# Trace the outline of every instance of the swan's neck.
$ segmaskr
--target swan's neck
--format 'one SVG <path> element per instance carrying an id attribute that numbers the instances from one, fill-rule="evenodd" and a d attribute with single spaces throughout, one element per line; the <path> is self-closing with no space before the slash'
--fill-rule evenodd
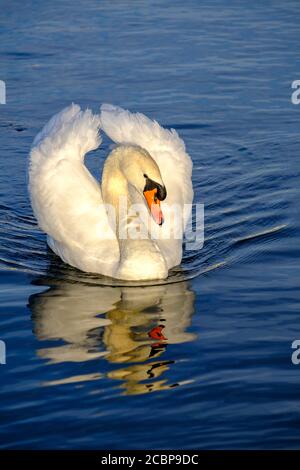
<path id="1" fill-rule="evenodd" d="M 129 193 L 128 183 L 120 168 L 120 160 L 117 153 L 112 152 L 107 159 L 104 166 L 102 178 L 102 195 L 104 203 L 114 208 L 116 212 L 116 216 L 117 224 L 120 225 L 120 204 L 124 204 L 124 200 L 127 204 L 131 204 Z"/>
<path id="2" fill-rule="evenodd" d="M 111 152 L 106 161 L 104 166 L 102 178 L 102 195 L 104 203 L 110 208 L 114 208 L 114 221 L 116 233 L 119 239 L 121 245 L 123 236 L 119 236 L 130 226 L 140 224 L 140 221 L 137 215 L 129 215 L 129 210 L 132 204 L 140 203 L 145 204 L 141 197 L 134 188 L 130 187 L 127 179 L 122 170 L 122 159 L 128 157 L 128 155 L 121 146 Z"/>
<path id="3" fill-rule="evenodd" d="M 167 276 L 167 270 L 165 261 L 156 244 L 153 240 L 147 236 L 143 239 L 133 239 L 128 236 L 128 229 L 135 231 L 135 227 L 140 226 L 141 222 L 138 215 L 130 215 L 128 212 L 131 205 L 141 201 L 140 197 L 134 189 L 129 187 L 128 181 L 121 169 L 123 155 L 121 146 L 110 153 L 106 161 L 103 169 L 102 182 L 102 195 L 104 203 L 110 207 L 114 208 L 114 219 L 116 234 L 119 242 L 120 252 L 120 265 L 115 277 L 130 279 L 131 274 L 133 279 L 153 279 L 153 271 L 159 279 Z M 141 273 L 137 275 L 137 269 L 141 269 Z"/>

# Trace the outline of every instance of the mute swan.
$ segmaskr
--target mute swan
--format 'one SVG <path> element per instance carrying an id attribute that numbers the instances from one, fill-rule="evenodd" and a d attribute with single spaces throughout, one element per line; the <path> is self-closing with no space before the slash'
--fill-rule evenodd
<path id="1" fill-rule="evenodd" d="M 73 104 L 53 117 L 35 138 L 30 154 L 29 177 L 29 190 L 33 210 L 40 227 L 47 235 L 48 246 L 65 262 L 84 271 L 98 273 L 123 280 L 150 280 L 167 278 L 169 268 L 180 264 L 182 256 L 182 240 L 174 237 L 171 217 L 164 221 L 164 210 L 171 204 L 182 208 L 191 204 L 193 196 L 191 179 L 192 163 L 183 142 L 174 130 L 163 129 L 156 121 L 152 121 L 142 114 L 132 114 L 121 108 L 109 105 L 102 105 L 100 115 L 93 115 L 90 110 L 81 111 L 79 106 Z M 99 147 L 101 141 L 100 128 L 118 145 L 104 162 L 101 187 L 84 164 L 84 157 L 86 153 Z M 146 235 L 141 238 L 120 236 L 120 230 L 131 229 L 137 233 L 140 222 L 139 215 L 129 212 L 132 204 L 141 204 L 155 228 L 150 234 L 146 229 Z M 116 208 L 116 224 L 112 220 L 107 207 Z M 128 211 L 121 213 L 119 201 L 126 201 Z M 187 212 L 180 222 L 185 226 Z"/>

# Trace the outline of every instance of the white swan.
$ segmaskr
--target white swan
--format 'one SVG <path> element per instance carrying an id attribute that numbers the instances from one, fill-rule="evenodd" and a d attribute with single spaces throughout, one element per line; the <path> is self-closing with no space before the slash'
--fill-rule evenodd
<path id="1" fill-rule="evenodd" d="M 133 280 L 149 280 L 166 278 L 171 267 L 180 264 L 182 256 L 182 240 L 174 237 L 171 217 L 163 223 L 164 208 L 176 204 L 182 208 L 192 202 L 193 192 L 191 180 L 192 162 L 185 150 L 184 144 L 175 131 L 163 129 L 158 123 L 141 114 L 132 114 L 118 107 L 103 104 L 100 116 L 93 115 L 90 110 L 81 111 L 79 106 L 73 104 L 53 117 L 36 137 L 30 155 L 29 178 L 29 189 L 32 206 L 40 227 L 47 235 L 48 246 L 65 262 L 84 271 L 98 273 L 115 278 Z M 100 127 L 118 146 L 110 153 L 104 165 L 102 179 L 102 188 L 83 163 L 86 152 L 96 149 L 101 143 L 99 132 Z M 120 229 L 136 229 L 140 218 L 130 213 L 130 206 L 137 203 L 142 204 L 150 220 L 155 219 L 155 239 L 148 234 L 142 239 L 124 238 L 120 236 Z M 107 211 L 107 203 L 116 209 L 117 217 L 115 226 Z M 125 199 L 128 207 L 128 212 L 119 215 L 119 201 Z M 182 225 L 187 221 L 183 216 Z"/>

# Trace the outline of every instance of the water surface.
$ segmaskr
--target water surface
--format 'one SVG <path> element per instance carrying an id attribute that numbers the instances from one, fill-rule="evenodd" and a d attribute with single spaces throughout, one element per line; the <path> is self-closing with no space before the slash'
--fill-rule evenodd
<path id="1" fill-rule="evenodd" d="M 291 363 L 291 342 L 299 337 L 299 200 L 300 108 L 291 103 L 291 82 L 299 78 L 299 10 L 297 1 L 274 2 L 196 1 L 124 1 L 1 1 L 0 78 L 7 84 L 7 105 L 0 105 L 0 264 L 1 294 L 0 338 L 7 344 L 7 365 L 0 365 L 0 448 L 56 449 L 199 448 L 300 448 L 299 368 Z M 185 252 L 182 268 L 171 273 L 168 283 L 145 287 L 119 285 L 64 265 L 48 248 L 33 216 L 27 193 L 27 156 L 34 137 L 47 119 L 73 101 L 97 111 L 103 101 L 144 113 L 183 136 L 194 164 L 195 201 L 205 204 L 205 243 L 202 250 Z M 87 157 L 89 167 L 98 178 L 110 144 L 106 138 L 101 148 Z"/>

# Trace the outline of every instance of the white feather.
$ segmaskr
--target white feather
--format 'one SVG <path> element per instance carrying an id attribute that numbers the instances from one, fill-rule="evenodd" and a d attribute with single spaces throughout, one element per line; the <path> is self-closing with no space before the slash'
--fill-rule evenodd
<path id="1" fill-rule="evenodd" d="M 83 111 L 76 105 L 72 105 L 53 117 L 36 137 L 34 141 L 30 156 L 29 185 L 32 207 L 41 229 L 47 233 L 49 246 L 67 263 L 86 271 L 100 272 L 107 275 L 112 275 L 119 258 L 119 251 L 117 239 L 108 223 L 106 211 L 103 205 L 100 186 L 84 165 L 84 157 L 87 152 L 96 149 L 101 141 L 99 134 L 99 117 L 93 115 L 90 110 Z M 101 238 L 107 239 L 101 243 Z"/>

